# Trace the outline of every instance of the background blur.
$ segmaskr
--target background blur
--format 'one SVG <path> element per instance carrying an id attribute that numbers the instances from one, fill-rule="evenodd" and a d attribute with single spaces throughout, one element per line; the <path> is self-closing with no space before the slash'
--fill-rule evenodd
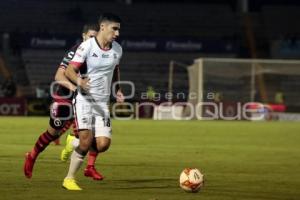
<path id="1" fill-rule="evenodd" d="M 113 1 L 105 0 L 47 0 L 43 1 L 33 0 L 0 0 L 0 84 L 0 115 L 47 115 L 50 100 L 49 87 L 54 78 L 54 74 L 65 52 L 80 40 L 82 25 L 87 22 L 96 22 L 102 12 L 112 12 L 117 14 L 122 18 L 121 35 L 118 42 L 123 46 L 124 53 L 121 65 L 121 79 L 132 81 L 135 85 L 135 95 L 129 102 L 142 102 L 142 94 L 146 92 L 163 94 L 170 91 L 169 78 L 169 67 L 173 60 L 179 67 L 174 67 L 173 92 L 179 92 L 188 93 L 190 87 L 186 67 L 192 64 L 194 60 L 201 57 L 224 58 L 253 58 L 276 59 L 298 59 L 300 55 L 300 27 L 297 22 L 300 17 L 300 2 L 296 0 L 217 0 L 155 1 L 117 0 Z M 293 76 L 267 76 L 264 80 L 266 85 L 273 85 L 268 97 L 268 103 L 275 103 L 284 104 L 282 95 L 293 93 L 288 96 L 288 112 L 299 112 L 300 97 L 289 89 L 299 87 L 299 74 Z M 234 82 L 229 82 L 222 86 L 223 90 L 235 84 Z M 257 93 L 255 100 L 264 100 L 261 93 Z M 173 100 L 187 102 L 188 96 Z M 162 97 L 158 101 L 159 103 L 169 100 Z M 208 83 L 207 88 L 212 88 L 214 83 Z M 280 79 L 280 84 L 275 84 Z M 223 73 L 227 73 L 225 67 Z M 223 82 L 221 78 L 218 83 Z"/>

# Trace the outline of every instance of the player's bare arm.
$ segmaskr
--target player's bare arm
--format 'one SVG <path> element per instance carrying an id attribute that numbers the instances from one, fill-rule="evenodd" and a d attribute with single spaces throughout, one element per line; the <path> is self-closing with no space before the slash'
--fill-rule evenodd
<path id="1" fill-rule="evenodd" d="M 65 76 L 71 81 L 74 83 L 78 84 L 76 85 L 78 86 L 85 91 L 88 91 L 89 89 L 89 78 L 82 78 L 78 77 L 77 73 L 78 73 L 79 70 L 74 65 L 70 64 L 69 64 L 65 72 Z"/>
<path id="2" fill-rule="evenodd" d="M 76 84 L 75 86 L 72 82 L 71 83 L 65 75 L 65 69 L 60 67 L 56 72 L 55 77 L 55 81 L 56 81 L 61 85 L 67 88 L 72 91 L 75 91 L 76 89 Z"/>
<path id="3" fill-rule="evenodd" d="M 113 82 L 116 83 L 116 92 L 117 90 L 116 97 L 116 101 L 119 103 L 123 103 L 124 101 L 124 96 L 121 89 L 120 84 L 120 69 L 118 65 L 117 65 L 114 70 L 113 78 Z"/>

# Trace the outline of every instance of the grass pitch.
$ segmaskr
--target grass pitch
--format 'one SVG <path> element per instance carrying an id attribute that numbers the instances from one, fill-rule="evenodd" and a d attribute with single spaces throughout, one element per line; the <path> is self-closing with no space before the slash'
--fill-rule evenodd
<path id="1" fill-rule="evenodd" d="M 59 156 L 63 146 L 50 145 L 39 157 L 35 166 L 32 180 L 25 179 L 23 172 L 24 153 L 31 149 L 38 136 L 47 127 L 48 118 L 29 117 L 25 118 L 13 117 L 0 117 L 0 200 L 33 200 L 37 199 L 50 200 L 84 199 L 91 200 L 188 200 L 196 199 L 208 200 L 227 200 L 231 199 L 246 200 L 285 200 L 300 199 L 300 124 L 289 122 L 235 122 L 213 121 L 209 122 L 199 121 L 152 121 L 148 120 L 132 121 L 113 121 L 113 142 L 110 150 L 99 157 L 97 163 L 97 168 L 105 175 L 105 180 L 97 182 L 83 176 L 83 168 L 78 172 L 78 183 L 85 190 L 77 192 L 67 191 L 61 188 L 62 181 L 67 172 L 68 164 L 60 161 Z M 181 170 L 186 167 L 198 167 L 205 175 L 206 180 L 204 189 L 198 193 L 186 193 L 178 187 L 178 180 Z M 65 135 L 61 140 L 64 145 Z"/>

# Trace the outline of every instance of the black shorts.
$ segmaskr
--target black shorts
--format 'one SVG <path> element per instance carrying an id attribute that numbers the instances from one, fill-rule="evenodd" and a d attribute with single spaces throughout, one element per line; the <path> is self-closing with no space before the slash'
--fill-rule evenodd
<path id="1" fill-rule="evenodd" d="M 73 121 L 74 119 L 73 114 L 72 103 L 59 102 L 55 102 L 55 101 L 51 104 L 50 109 L 50 119 L 49 123 L 51 127 L 57 130 L 62 129 L 68 121 Z"/>

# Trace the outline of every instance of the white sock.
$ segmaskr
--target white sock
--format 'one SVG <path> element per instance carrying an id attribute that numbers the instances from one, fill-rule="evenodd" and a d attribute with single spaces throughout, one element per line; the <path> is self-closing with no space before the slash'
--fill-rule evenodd
<path id="1" fill-rule="evenodd" d="M 84 156 L 78 153 L 74 150 L 71 156 L 71 162 L 70 160 L 69 170 L 67 175 L 66 178 L 73 178 L 75 177 L 75 173 L 78 171 L 81 166 L 83 162 Z"/>

